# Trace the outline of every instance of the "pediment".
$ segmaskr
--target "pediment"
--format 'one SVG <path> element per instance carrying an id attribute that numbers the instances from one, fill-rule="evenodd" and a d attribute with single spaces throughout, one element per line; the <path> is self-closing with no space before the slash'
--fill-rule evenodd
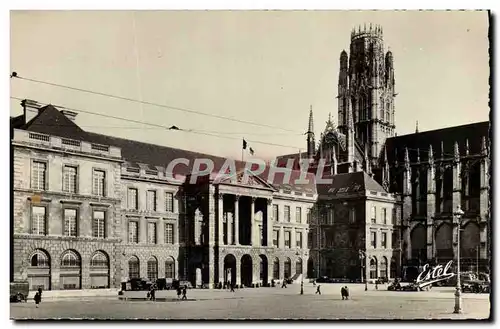
<path id="1" fill-rule="evenodd" d="M 264 180 L 250 171 L 245 169 L 246 170 L 242 170 L 231 176 L 220 179 L 219 184 L 242 186 L 255 188 L 275 190 L 275 188 Z"/>

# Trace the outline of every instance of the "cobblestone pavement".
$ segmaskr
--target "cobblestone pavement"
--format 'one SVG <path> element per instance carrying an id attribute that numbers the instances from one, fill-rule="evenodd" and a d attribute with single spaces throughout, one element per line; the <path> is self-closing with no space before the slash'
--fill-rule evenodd
<path id="1" fill-rule="evenodd" d="M 374 291 L 372 285 L 366 293 L 363 285 L 350 285 L 351 299 L 347 301 L 341 300 L 339 291 L 340 285 L 321 284 L 321 295 L 315 295 L 315 287 L 309 284 L 304 284 L 304 295 L 300 295 L 300 284 L 294 284 L 285 289 L 277 288 L 266 288 L 238 290 L 234 293 L 218 290 L 188 290 L 188 301 L 178 301 L 173 291 L 166 291 L 163 301 L 128 301 L 111 298 L 62 299 L 42 303 L 37 310 L 32 300 L 27 303 L 11 304 L 11 319 L 42 319 L 65 318 L 108 319 L 263 319 L 421 319 L 425 318 L 446 319 L 485 319 L 489 317 L 490 311 L 489 294 L 464 294 L 462 307 L 464 311 L 461 315 L 453 314 L 454 301 L 453 288 L 434 289 L 429 292 L 388 292 L 384 286 Z"/>

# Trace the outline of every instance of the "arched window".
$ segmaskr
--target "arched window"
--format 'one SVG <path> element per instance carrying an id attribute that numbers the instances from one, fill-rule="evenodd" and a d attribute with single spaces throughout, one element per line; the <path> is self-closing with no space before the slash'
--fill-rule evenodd
<path id="1" fill-rule="evenodd" d="M 303 267 L 302 263 L 302 259 L 300 257 L 296 262 L 296 274 L 302 274 L 303 270 L 302 265 Z"/>
<path id="2" fill-rule="evenodd" d="M 284 275 L 285 279 L 291 277 L 291 262 L 290 258 L 288 258 L 285 260 L 284 267 Z"/>
<path id="3" fill-rule="evenodd" d="M 169 256 L 165 262 L 165 278 L 170 279 L 168 278 L 174 279 L 175 277 L 175 262 L 173 258 Z"/>
<path id="4" fill-rule="evenodd" d="M 381 260 L 380 277 L 383 278 L 387 278 L 387 261 L 386 257 L 382 257 Z"/>
<path id="5" fill-rule="evenodd" d="M 277 258 L 275 258 L 273 265 L 273 278 L 276 280 L 280 279 L 279 278 L 280 272 L 279 263 L 279 259 Z"/>
<path id="6" fill-rule="evenodd" d="M 377 262 L 376 258 L 372 258 L 371 260 L 370 258 L 370 279 L 377 279 Z"/>
<path id="7" fill-rule="evenodd" d="M 140 264 L 139 260 L 136 256 L 132 256 L 129 260 L 128 262 L 129 268 L 129 279 L 140 278 Z"/>
<path id="8" fill-rule="evenodd" d="M 34 254 L 32 255 L 30 264 L 31 264 L 32 267 L 44 267 L 42 268 L 50 267 L 50 264 L 49 259 L 46 253 L 40 250 L 36 250 Z"/>
<path id="9" fill-rule="evenodd" d="M 93 268 L 107 268 L 108 266 L 108 260 L 106 255 L 102 252 L 101 251 L 97 251 L 92 257 L 90 266 Z"/>
<path id="10" fill-rule="evenodd" d="M 157 259 L 153 256 L 148 260 L 147 265 L 147 276 L 150 281 L 155 282 L 158 277 L 158 266 Z"/>
<path id="11" fill-rule="evenodd" d="M 71 251 L 67 251 L 63 256 L 61 262 L 61 266 L 64 267 L 80 267 L 81 263 L 80 261 L 80 257 L 74 252 L 70 250 Z"/>

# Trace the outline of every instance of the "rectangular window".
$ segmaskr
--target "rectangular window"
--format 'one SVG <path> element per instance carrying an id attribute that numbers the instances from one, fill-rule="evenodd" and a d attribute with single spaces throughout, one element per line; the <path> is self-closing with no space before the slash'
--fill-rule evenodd
<path id="1" fill-rule="evenodd" d="M 174 225 L 172 224 L 167 224 L 169 223 L 165 224 L 165 243 L 168 244 L 174 244 Z"/>
<path id="2" fill-rule="evenodd" d="M 273 233 L 273 246 L 278 248 L 279 246 L 279 230 L 274 230 Z"/>
<path id="3" fill-rule="evenodd" d="M 381 244 L 382 248 L 386 249 L 387 247 L 387 233 L 383 232 L 381 238 Z"/>
<path id="4" fill-rule="evenodd" d="M 279 212 L 278 212 L 279 210 L 278 205 L 274 204 L 273 207 L 273 217 L 274 221 L 278 222 L 279 220 Z"/>
<path id="5" fill-rule="evenodd" d="M 290 243 L 291 239 L 291 232 L 289 231 L 285 231 L 285 248 L 289 248 L 291 247 Z"/>
<path id="6" fill-rule="evenodd" d="M 301 249 L 302 247 L 302 232 L 296 232 L 296 248 L 297 248 Z"/>
<path id="7" fill-rule="evenodd" d="M 105 171 L 101 170 L 93 170 L 93 195 L 102 197 L 105 196 Z"/>
<path id="8" fill-rule="evenodd" d="M 165 208 L 166 212 L 171 212 L 175 211 L 173 209 L 174 202 L 173 193 L 169 192 L 166 192 L 165 197 Z"/>
<path id="9" fill-rule="evenodd" d="M 394 249 L 398 249 L 398 235 L 396 231 L 393 231 L 392 236 L 392 248 Z"/>
<path id="10" fill-rule="evenodd" d="M 387 210 L 386 208 L 382 208 L 382 218 L 383 224 L 387 224 Z"/>
<path id="11" fill-rule="evenodd" d="M 99 211 L 95 210 L 93 213 L 93 237 L 100 238 L 105 238 L 105 212 L 103 211 Z"/>
<path id="12" fill-rule="evenodd" d="M 72 193 L 76 193 L 77 179 L 77 168 L 72 166 L 64 166 L 63 173 L 63 191 L 66 192 Z"/>
<path id="13" fill-rule="evenodd" d="M 32 182 L 31 180 L 32 189 L 39 190 L 45 190 L 46 176 L 46 163 L 37 161 L 34 161 L 32 165 Z"/>
<path id="14" fill-rule="evenodd" d="M 371 211 L 371 223 L 376 223 L 376 207 L 374 206 L 372 206 Z"/>
<path id="15" fill-rule="evenodd" d="M 296 207 L 296 223 L 302 223 L 302 211 L 301 207 Z"/>
<path id="16" fill-rule="evenodd" d="M 377 248 L 376 233 L 377 232 L 371 232 L 371 244 L 372 248 Z"/>
<path id="17" fill-rule="evenodd" d="M 394 208 L 392 210 L 392 225 L 396 225 L 397 214 L 397 210 L 398 209 Z"/>
<path id="18" fill-rule="evenodd" d="M 157 242 L 156 227 L 156 223 L 152 222 L 148 222 L 147 230 L 148 238 L 148 243 L 151 244 L 156 244 Z"/>
<path id="19" fill-rule="evenodd" d="M 75 237 L 77 234 L 77 210 L 75 209 L 64 209 L 64 235 L 67 236 L 71 236 Z"/>
<path id="20" fill-rule="evenodd" d="M 138 243 L 139 232 L 138 229 L 138 222 L 136 221 L 130 221 L 128 225 L 129 240 L 127 241 L 130 243 Z"/>
<path id="21" fill-rule="evenodd" d="M 156 191 L 147 191 L 147 195 L 146 198 L 147 204 L 146 204 L 148 212 L 149 211 L 156 211 Z"/>
<path id="22" fill-rule="evenodd" d="M 32 209 L 32 219 L 31 232 L 32 234 L 41 235 L 45 235 L 46 233 L 46 209 L 45 207 L 33 206 Z"/>
<path id="23" fill-rule="evenodd" d="M 290 206 L 284 206 L 284 218 L 286 222 L 290 222 Z"/>
<path id="24" fill-rule="evenodd" d="M 351 208 L 349 212 L 349 219 L 351 224 L 355 223 L 356 221 L 356 213 L 355 208 Z"/>
<path id="25" fill-rule="evenodd" d="M 311 223 L 312 217 L 312 210 L 313 209 L 309 208 L 307 210 L 307 224 Z"/>
<path id="26" fill-rule="evenodd" d="M 128 209 L 132 209 L 137 210 L 138 208 L 138 192 L 136 188 L 129 188 L 128 191 L 127 202 L 128 200 Z"/>

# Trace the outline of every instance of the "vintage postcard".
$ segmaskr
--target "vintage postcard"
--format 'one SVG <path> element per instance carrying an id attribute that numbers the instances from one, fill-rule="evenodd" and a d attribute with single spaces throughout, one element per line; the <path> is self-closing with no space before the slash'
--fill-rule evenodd
<path id="1" fill-rule="evenodd" d="M 260 320 L 417 319 L 488 319 L 490 315 L 491 254 L 490 183 L 492 135 L 490 125 L 490 11 L 76 11 L 11 11 L 10 114 L 11 205 L 10 318 L 15 320 L 64 319 Z"/>

